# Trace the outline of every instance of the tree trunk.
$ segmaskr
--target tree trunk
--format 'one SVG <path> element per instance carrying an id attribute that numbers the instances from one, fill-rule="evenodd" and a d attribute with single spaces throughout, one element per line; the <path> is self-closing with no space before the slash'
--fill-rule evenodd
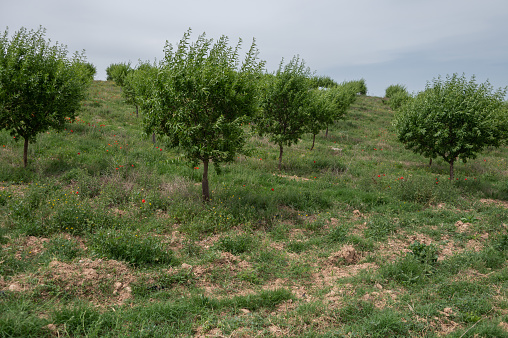
<path id="1" fill-rule="evenodd" d="M 325 136 L 325 138 L 328 138 L 328 127 L 327 125 Z"/>
<path id="2" fill-rule="evenodd" d="M 134 106 L 136 107 L 136 117 L 138 118 L 139 117 L 138 114 L 139 113 L 139 109 L 138 105 Z"/>
<path id="3" fill-rule="evenodd" d="M 204 202 L 208 202 L 210 198 L 209 193 L 208 171 L 208 167 L 209 163 L 208 159 L 203 161 L 203 168 L 202 187 L 202 197 Z"/>
<path id="4" fill-rule="evenodd" d="M 312 151 L 314 147 L 315 143 L 315 140 L 316 134 L 313 134 L 313 141 L 312 145 L 310 149 Z"/>
<path id="5" fill-rule="evenodd" d="M 24 138 L 24 145 L 23 160 L 24 166 L 26 169 L 27 165 L 27 157 L 28 147 L 28 143 L 29 143 L 27 138 Z"/>
<path id="6" fill-rule="evenodd" d="M 450 163 L 450 180 L 452 181 L 454 178 L 454 163 L 453 159 Z"/>
<path id="7" fill-rule="evenodd" d="M 156 138 L 155 133 L 152 134 L 152 139 L 154 145 L 156 142 Z"/>
<path id="8" fill-rule="evenodd" d="M 432 158 L 430 158 L 429 163 L 429 168 L 432 164 Z"/>
<path id="9" fill-rule="evenodd" d="M 281 144 L 279 144 L 280 150 L 279 162 L 278 167 L 279 172 L 281 169 L 282 163 L 283 149 L 283 145 Z"/>

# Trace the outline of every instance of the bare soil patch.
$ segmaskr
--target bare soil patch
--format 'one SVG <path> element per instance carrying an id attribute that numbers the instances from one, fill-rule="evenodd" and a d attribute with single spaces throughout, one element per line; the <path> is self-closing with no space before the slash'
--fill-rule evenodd
<path id="1" fill-rule="evenodd" d="M 488 204 L 494 204 L 501 207 L 506 208 L 508 209 L 508 201 L 499 200 L 491 199 L 480 199 L 480 202 Z"/>
<path id="2" fill-rule="evenodd" d="M 93 302 L 99 305 L 104 305 L 121 304 L 131 297 L 131 289 L 129 285 L 136 280 L 136 279 L 125 263 L 120 262 L 113 260 L 104 260 L 100 259 L 96 260 L 85 259 L 78 262 L 68 263 L 57 261 L 52 261 L 46 268 L 40 268 L 37 273 L 30 275 L 24 274 L 12 277 L 7 286 L 5 282 L 2 284 L 4 290 L 17 291 L 30 291 L 39 287 L 42 296 L 49 296 L 49 291 L 55 286 L 62 291 Z M 29 283 L 29 280 L 34 280 L 35 277 L 39 281 L 38 284 Z"/>

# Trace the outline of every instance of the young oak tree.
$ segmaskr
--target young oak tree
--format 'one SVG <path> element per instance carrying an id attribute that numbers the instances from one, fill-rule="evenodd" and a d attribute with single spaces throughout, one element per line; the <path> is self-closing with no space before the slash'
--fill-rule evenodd
<path id="1" fill-rule="evenodd" d="M 450 166 L 450 179 L 454 179 L 454 164 L 457 159 L 461 160 L 465 163 L 470 158 L 474 159 L 486 146 L 499 147 L 508 137 L 508 115 L 504 105 L 504 98 L 508 89 L 499 89 L 495 91 L 488 81 L 482 84 L 476 84 L 474 75 L 468 82 L 464 75 L 460 76 L 454 74 L 443 80 L 439 77 L 433 80 L 433 84 L 427 83 L 426 89 L 404 104 L 396 116 L 393 123 L 397 133 L 398 140 L 404 144 L 406 148 L 430 158 L 442 157 Z"/>
<path id="2" fill-rule="evenodd" d="M 171 44 L 167 43 L 164 50 L 165 56 L 158 66 L 158 70 L 153 79 L 153 86 L 149 97 L 145 97 L 141 106 L 149 109 L 144 116 L 147 133 L 153 131 L 158 134 L 167 136 L 172 146 L 180 148 L 194 165 L 203 161 L 202 194 L 204 202 L 210 199 L 208 172 L 209 163 L 212 162 L 218 171 L 220 163 L 234 161 L 236 154 L 245 152 L 246 138 L 242 124 L 246 120 L 246 116 L 253 115 L 258 108 L 257 99 L 258 79 L 261 75 L 264 64 L 258 60 L 258 53 L 254 40 L 242 63 L 239 55 L 241 39 L 235 48 L 228 46 L 228 39 L 225 35 L 215 41 L 205 38 L 205 34 L 200 35 L 195 43 L 189 43 L 190 29 L 184 34 L 175 51 Z"/>
<path id="3" fill-rule="evenodd" d="M 278 169 L 281 171 L 284 146 L 290 146 L 297 143 L 305 132 L 307 132 L 310 119 L 312 99 L 312 84 L 310 80 L 311 73 L 309 68 L 305 66 L 304 61 L 295 56 L 288 64 L 284 65 L 282 60 L 277 71 L 274 75 L 265 76 L 263 83 L 263 88 L 261 100 L 262 113 L 257 118 L 256 127 L 260 135 L 268 135 L 269 141 L 279 145 L 279 160 Z"/>
<path id="4" fill-rule="evenodd" d="M 24 28 L 13 34 L 9 41 L 7 29 L 0 38 L 0 129 L 7 129 L 17 142 L 22 137 L 24 141 L 23 164 L 27 167 L 28 144 L 36 141 L 37 134 L 52 128 L 59 130 L 63 129 L 65 118 L 73 119 L 80 106 L 80 101 L 85 97 L 86 91 L 92 79 L 86 65 L 84 55 L 76 53 L 72 58 L 68 58 L 68 53 L 64 45 L 50 45 L 50 41 L 45 40 L 45 30 L 41 27 L 36 31 L 28 31 Z"/>

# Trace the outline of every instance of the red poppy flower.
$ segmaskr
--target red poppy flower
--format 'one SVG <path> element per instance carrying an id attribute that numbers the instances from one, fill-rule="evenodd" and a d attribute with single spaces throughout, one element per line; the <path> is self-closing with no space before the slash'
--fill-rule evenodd
<path id="1" fill-rule="evenodd" d="M 145 203 L 145 199 L 142 199 L 142 203 Z"/>
<path id="2" fill-rule="evenodd" d="M 270 189 L 273 191 L 274 191 L 274 188 Z"/>

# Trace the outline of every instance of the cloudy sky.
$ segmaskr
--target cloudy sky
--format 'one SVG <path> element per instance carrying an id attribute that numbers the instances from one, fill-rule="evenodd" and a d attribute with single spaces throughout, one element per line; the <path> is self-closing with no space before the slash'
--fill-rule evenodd
<path id="1" fill-rule="evenodd" d="M 214 0 L 161 1 L 149 0 L 92 0 L 82 1 L 60 0 L 2 0 L 0 6 L 0 22 L 3 32 L 8 26 L 10 34 L 22 28 L 37 29 L 40 25 L 47 29 L 46 37 L 67 45 L 70 52 L 85 50 L 88 61 L 94 64 L 98 71 L 96 79 L 105 80 L 105 68 L 110 64 L 130 61 L 134 66 L 140 60 L 162 59 L 165 42 L 177 44 L 187 29 L 192 28 L 191 41 L 204 32 L 209 39 L 227 35 L 234 46 L 241 37 L 245 52 L 255 37 L 260 58 L 266 61 L 267 71 L 275 71 L 283 57 L 286 61 L 298 54 L 316 74 L 329 76 L 339 82 L 364 78 L 370 95 L 383 96 L 387 85 L 404 84 L 411 93 L 423 90 L 427 82 L 438 76 L 456 73 L 476 76 L 478 82 L 490 81 L 495 88 L 508 86 L 508 0 L 316 0 L 312 1 L 296 0 Z"/>

